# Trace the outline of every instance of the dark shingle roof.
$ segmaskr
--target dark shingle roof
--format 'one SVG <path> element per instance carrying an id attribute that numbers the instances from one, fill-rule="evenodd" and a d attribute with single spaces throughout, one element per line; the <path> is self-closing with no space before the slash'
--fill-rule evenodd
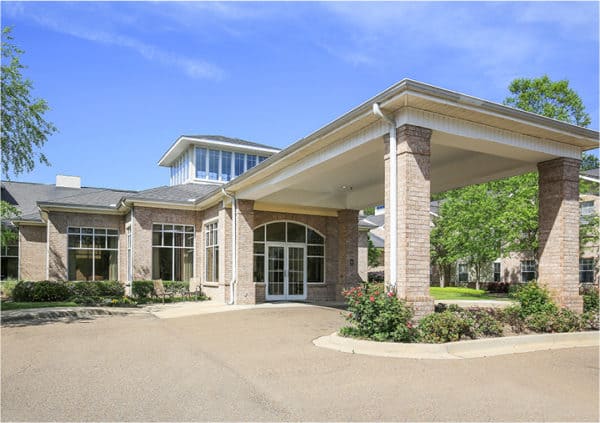
<path id="1" fill-rule="evenodd" d="M 600 176 L 600 168 L 594 168 L 596 169 L 591 169 L 579 172 L 581 173 L 581 174 L 586 176 L 591 177 L 598 179 Z"/>
<path id="2" fill-rule="evenodd" d="M 126 199 L 135 200 L 139 200 L 156 201 L 178 203 L 186 203 L 190 199 L 196 200 L 204 197 L 220 189 L 220 185 L 198 184 L 189 183 L 187 184 L 168 186 L 163 186 L 141 191 L 133 195 L 128 195 Z"/>
<path id="3" fill-rule="evenodd" d="M 236 138 L 232 138 L 218 135 L 183 135 L 183 137 L 188 138 L 200 140 L 210 140 L 232 144 L 236 144 L 241 145 L 252 147 L 265 148 L 276 150 L 280 150 L 278 148 L 266 145 L 240 139 Z"/>
<path id="4" fill-rule="evenodd" d="M 118 202 L 121 197 L 130 195 L 136 191 L 88 187 L 76 188 L 58 187 L 54 185 L 22 182 L 2 181 L 1 196 L 2 200 L 6 201 L 16 206 L 21 211 L 21 217 L 25 220 L 41 220 L 39 214 L 37 206 L 37 202 L 45 202 L 59 204 L 92 206 L 103 207 L 110 207 Z"/>

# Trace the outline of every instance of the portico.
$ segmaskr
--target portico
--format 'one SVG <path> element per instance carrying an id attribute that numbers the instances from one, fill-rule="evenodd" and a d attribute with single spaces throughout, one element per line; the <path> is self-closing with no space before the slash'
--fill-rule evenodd
<path id="1" fill-rule="evenodd" d="M 581 311 L 581 301 L 578 295 L 578 243 L 577 172 L 581 151 L 597 147 L 597 132 L 415 81 L 403 80 L 310 135 L 300 140 L 223 187 L 244 207 L 237 207 L 237 299 L 242 293 L 257 300 L 265 286 L 254 282 L 249 271 L 252 232 L 258 225 L 257 214 L 268 220 L 272 217 L 301 216 L 306 221 L 322 219 L 321 226 L 335 225 L 336 229 L 325 241 L 325 270 L 336 277 L 336 285 L 319 288 L 338 297 L 342 288 L 356 284 L 359 280 L 357 268 L 357 210 L 380 204 L 386 205 L 386 284 L 395 289 L 397 295 L 412 303 L 418 317 L 433 311 L 433 302 L 428 294 L 430 265 L 429 248 L 429 200 L 432 193 L 538 170 L 540 174 L 540 237 L 539 282 L 547 286 L 560 304 Z M 198 207 L 209 206 L 216 196 L 202 200 Z M 372 112 L 375 103 L 389 120 Z"/>

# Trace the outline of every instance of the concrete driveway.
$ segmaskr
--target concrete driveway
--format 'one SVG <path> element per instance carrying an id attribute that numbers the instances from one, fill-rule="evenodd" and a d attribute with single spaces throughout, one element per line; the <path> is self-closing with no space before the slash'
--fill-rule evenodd
<path id="1" fill-rule="evenodd" d="M 568 349 L 489 358 L 445 361 L 398 359 L 353 355 L 317 348 L 310 342 L 316 337 L 333 332 L 344 322 L 339 310 L 307 306 L 299 307 L 247 310 L 163 320 L 147 315 L 97 318 L 93 320 L 2 328 L 1 352 L 2 356 L 1 403 L 2 421 L 185 421 L 278 421 L 300 420 L 323 421 L 599 421 L 598 348 Z"/>

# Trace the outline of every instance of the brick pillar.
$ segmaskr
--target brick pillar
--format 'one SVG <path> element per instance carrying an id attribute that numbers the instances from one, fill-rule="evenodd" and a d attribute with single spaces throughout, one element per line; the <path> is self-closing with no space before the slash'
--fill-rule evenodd
<path id="1" fill-rule="evenodd" d="M 579 174 L 580 160 L 567 158 L 559 158 L 538 164 L 539 183 L 539 259 L 538 282 L 548 288 L 554 300 L 560 305 L 581 313 L 583 306 L 579 290 Z"/>
<path id="2" fill-rule="evenodd" d="M 396 159 L 397 173 L 397 210 L 390 210 L 390 189 L 389 160 L 394 159 L 389 156 L 389 136 L 385 138 L 385 225 L 387 233 L 385 239 L 385 274 L 387 284 L 393 281 L 388 280 L 390 273 L 390 230 L 392 213 L 397 213 L 397 245 L 396 288 L 398 297 L 412 304 L 417 320 L 433 311 L 433 299 L 429 296 L 430 276 L 430 147 L 431 130 L 413 125 L 403 125 L 397 129 L 397 155 Z"/>
<path id="3" fill-rule="evenodd" d="M 254 201 L 250 200 L 237 200 L 237 252 L 237 274 L 236 297 L 236 303 L 241 304 L 254 304 L 258 302 L 263 302 L 265 298 L 257 298 L 253 275 L 253 240 L 254 218 Z"/>
<path id="4" fill-rule="evenodd" d="M 358 274 L 358 210 L 338 210 L 338 281 L 336 293 L 336 301 L 343 301 L 342 291 L 348 288 L 358 285 L 360 282 L 360 278 Z"/>

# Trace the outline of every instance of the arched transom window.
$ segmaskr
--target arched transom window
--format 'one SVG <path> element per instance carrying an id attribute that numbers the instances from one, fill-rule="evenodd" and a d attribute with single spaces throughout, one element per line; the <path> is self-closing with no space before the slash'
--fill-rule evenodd
<path id="1" fill-rule="evenodd" d="M 265 282 L 265 274 L 266 270 L 265 253 L 267 244 L 305 245 L 306 250 L 306 281 L 309 283 L 322 283 L 326 280 L 324 278 L 325 260 L 325 238 L 315 230 L 305 225 L 299 223 L 286 221 L 279 221 L 261 225 L 254 230 L 254 282 Z"/>

